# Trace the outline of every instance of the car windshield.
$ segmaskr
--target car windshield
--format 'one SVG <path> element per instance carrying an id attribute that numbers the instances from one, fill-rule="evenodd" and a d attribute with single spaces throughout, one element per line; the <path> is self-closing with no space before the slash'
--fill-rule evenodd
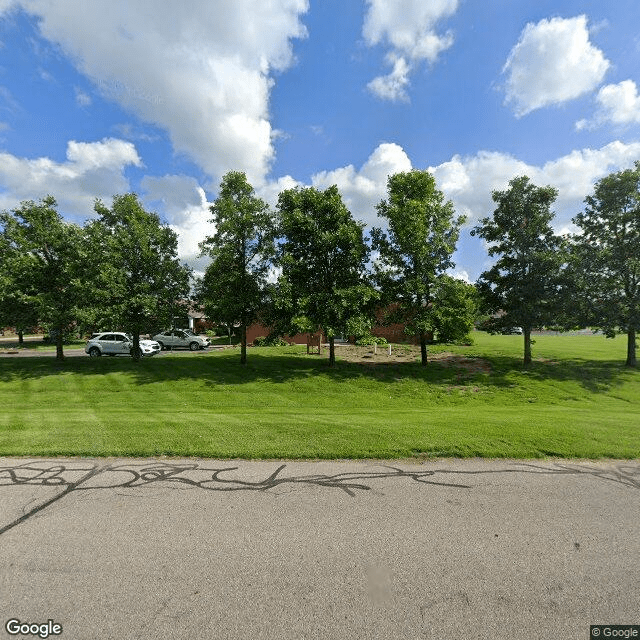
<path id="1" fill-rule="evenodd" d="M 191 329 L 187 329 L 183 331 L 185 332 L 184 333 L 188 335 L 197 335 L 190 330 Z"/>

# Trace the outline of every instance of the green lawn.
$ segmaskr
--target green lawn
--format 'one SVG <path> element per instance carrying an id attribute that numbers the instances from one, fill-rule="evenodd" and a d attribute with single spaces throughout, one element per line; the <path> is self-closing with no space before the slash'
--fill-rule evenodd
<path id="1" fill-rule="evenodd" d="M 534 348 L 535 364 L 528 370 L 521 367 L 522 336 L 489 336 L 478 332 L 474 347 L 433 347 L 487 360 L 492 372 L 471 374 L 465 369 L 447 368 L 432 362 L 425 370 L 417 363 L 377 367 L 339 362 L 334 370 L 328 369 L 325 358 L 306 355 L 304 347 L 251 348 L 247 367 L 240 367 L 238 350 L 213 351 L 205 355 L 166 354 L 136 363 L 128 358 L 70 358 L 60 365 L 50 357 L 0 359 L 0 455 L 152 456 L 157 455 L 239 458 L 385 458 L 438 456 L 640 458 L 640 372 L 623 367 L 626 345 L 623 336 L 611 341 L 601 336 L 538 336 Z"/>

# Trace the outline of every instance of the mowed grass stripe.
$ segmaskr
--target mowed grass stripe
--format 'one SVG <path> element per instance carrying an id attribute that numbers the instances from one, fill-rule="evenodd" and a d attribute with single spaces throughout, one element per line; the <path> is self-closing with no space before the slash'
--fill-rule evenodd
<path id="1" fill-rule="evenodd" d="M 412 456 L 561 457 L 640 457 L 640 373 L 623 368 L 624 341 L 606 341 L 600 336 L 538 336 L 534 354 L 542 359 L 529 370 L 522 370 L 518 336 L 478 336 L 474 347 L 439 347 L 469 356 L 481 357 L 492 366 L 489 375 L 431 364 L 425 370 L 417 364 L 377 367 L 341 362 L 330 371 L 324 359 L 306 355 L 294 348 L 250 350 L 248 367 L 240 367 L 236 350 L 195 356 L 170 354 L 136 363 L 127 358 L 69 359 L 61 365 L 45 358 L 2 360 L 0 366 L 0 453 L 5 455 L 180 456 L 263 458 L 388 458 Z"/>

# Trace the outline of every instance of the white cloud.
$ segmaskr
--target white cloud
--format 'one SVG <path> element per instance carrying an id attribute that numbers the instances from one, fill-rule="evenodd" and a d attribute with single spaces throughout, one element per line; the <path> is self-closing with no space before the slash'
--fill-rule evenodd
<path id="1" fill-rule="evenodd" d="M 100 2 L 96 0 L 20 0 L 17 4 L 38 17 L 42 35 L 62 48 L 79 70 L 92 80 L 102 93 L 142 119 L 167 130 L 175 150 L 185 154 L 217 180 L 230 169 L 246 171 L 252 183 L 259 183 L 267 173 L 274 153 L 268 110 L 269 93 L 273 83 L 270 74 L 293 64 L 291 40 L 307 33 L 298 18 L 308 9 L 308 0 L 219 0 L 214 3 L 204 0 L 193 0 L 187 9 L 171 0 L 159 0 L 153 3 L 129 2 Z"/>
<path id="2" fill-rule="evenodd" d="M 290 176 L 287 175 L 259 186 L 255 188 L 257 197 L 261 198 L 273 208 L 275 208 L 277 204 L 279 193 L 285 190 L 303 186 L 302 184 Z"/>
<path id="3" fill-rule="evenodd" d="M 387 177 L 396 173 L 411 171 L 411 162 L 402 147 L 394 143 L 383 143 L 376 148 L 359 171 L 352 165 L 329 171 L 323 171 L 312 176 L 312 186 L 319 188 L 327 188 L 332 185 L 337 185 L 347 206 L 355 218 L 368 224 L 379 224 L 374 206 L 387 196 Z"/>
<path id="4" fill-rule="evenodd" d="M 388 75 L 375 77 L 367 86 L 370 91 L 382 99 L 387 99 L 393 101 L 408 101 L 408 96 L 406 90 L 409 83 L 409 78 L 410 68 L 406 61 L 403 57 L 397 57 L 393 63 L 393 70 Z"/>
<path id="5" fill-rule="evenodd" d="M 640 155 L 640 142 L 627 144 L 617 141 L 598 149 L 577 150 L 541 166 L 530 165 L 507 154 L 483 151 L 471 157 L 454 156 L 450 161 L 429 169 L 435 177 L 438 186 L 454 204 L 457 211 L 469 216 L 469 224 L 475 224 L 483 217 L 492 215 L 495 207 L 491 197 L 491 191 L 507 189 L 509 180 L 520 175 L 527 175 L 537 186 L 552 185 L 560 191 L 554 207 L 556 214 L 555 224 L 557 229 L 566 228 L 570 221 L 583 207 L 583 199 L 592 192 L 595 182 L 608 174 L 631 166 Z"/>
<path id="6" fill-rule="evenodd" d="M 363 36 L 367 45 L 389 44 L 391 48 L 386 60 L 393 68 L 389 74 L 377 77 L 368 84 L 368 88 L 380 98 L 392 100 L 405 100 L 410 73 L 416 64 L 422 61 L 435 62 L 439 54 L 453 44 L 453 37 L 451 33 L 437 34 L 435 25 L 441 20 L 454 14 L 458 6 L 458 0 L 432 0 L 428 2 L 421 0 L 367 0 L 368 7 L 363 26 Z"/>
<path id="7" fill-rule="evenodd" d="M 576 129 L 593 128 L 608 123 L 621 126 L 640 123 L 640 98 L 636 84 L 631 80 L 626 80 L 616 84 L 612 84 L 602 87 L 597 95 L 598 110 L 592 120 L 581 120 L 576 123 Z"/>
<path id="8" fill-rule="evenodd" d="M 17 206 L 21 200 L 38 199 L 48 194 L 56 196 L 61 212 L 83 219 L 92 215 L 94 199 L 98 197 L 106 201 L 115 194 L 127 192 L 130 186 L 124 175 L 125 168 L 130 165 L 141 166 L 141 161 L 133 144 L 117 139 L 110 138 L 90 143 L 71 141 L 67 144 L 66 162 L 57 162 L 45 157 L 34 159 L 19 158 L 7 153 L 0 154 L 0 182 L 5 190 L 0 195 L 0 208 L 7 209 Z"/>
<path id="9" fill-rule="evenodd" d="M 586 16 L 582 15 L 569 19 L 555 18 L 543 20 L 536 24 L 528 23 L 524 29 L 517 44 L 510 53 L 503 70 L 508 75 L 506 86 L 506 100 L 513 105 L 517 116 L 522 116 L 536 109 L 550 105 L 563 103 L 595 89 L 600 83 L 610 65 L 601 51 L 590 43 Z"/>
<path id="10" fill-rule="evenodd" d="M 178 235 L 178 253 L 181 260 L 185 261 L 199 273 L 203 273 L 210 260 L 206 257 L 199 257 L 200 251 L 198 245 L 208 236 L 213 235 L 215 228 L 211 222 L 212 216 L 209 208 L 212 203 L 208 202 L 204 191 L 194 178 L 182 175 L 167 175 L 162 177 L 156 177 L 146 176 L 141 182 L 141 186 L 144 191 L 144 202 L 154 206 L 159 203 L 163 217 L 169 225 Z"/>
<path id="11" fill-rule="evenodd" d="M 84 107 L 92 105 L 92 100 L 90 96 L 85 92 L 76 87 L 75 90 L 75 96 L 76 102 L 80 107 Z"/>
<path id="12" fill-rule="evenodd" d="M 446 272 L 454 278 L 464 281 L 468 284 L 473 283 L 467 271 L 463 269 L 451 269 Z"/>

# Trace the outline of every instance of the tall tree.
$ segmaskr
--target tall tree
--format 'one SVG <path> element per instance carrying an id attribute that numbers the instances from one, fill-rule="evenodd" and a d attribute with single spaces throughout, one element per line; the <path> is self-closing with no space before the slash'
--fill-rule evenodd
<path id="1" fill-rule="evenodd" d="M 491 269 L 481 274 L 478 285 L 488 311 L 498 315 L 489 324 L 490 330 L 495 331 L 516 326 L 522 327 L 524 339 L 524 365 L 531 365 L 531 332 L 534 327 L 555 323 L 562 303 L 563 267 L 566 260 L 562 238 L 554 234 L 551 224 L 554 215 L 550 209 L 557 196 L 557 190 L 551 186 L 539 187 L 532 184 L 526 175 L 510 180 L 508 190 L 492 192 L 492 198 L 497 205 L 492 218 L 486 217 L 471 231 L 472 235 L 478 235 L 489 243 L 489 256 L 500 256 Z"/>
<path id="2" fill-rule="evenodd" d="M 345 205 L 335 185 L 323 191 L 312 188 L 289 189 L 281 193 L 278 202 L 280 243 L 276 263 L 282 271 L 278 291 L 281 296 L 279 309 L 289 318 L 291 328 L 300 331 L 323 331 L 330 342 L 329 366 L 335 366 L 335 336 L 342 334 L 363 334 L 370 325 L 371 307 L 378 295 L 367 281 L 365 266 L 370 253 L 363 236 L 363 224 L 356 222 Z"/>
<path id="3" fill-rule="evenodd" d="M 572 236 L 572 247 L 577 259 L 581 275 L 583 307 L 586 311 L 586 319 L 591 325 L 600 329 L 609 337 L 614 337 L 618 332 L 627 333 L 627 350 L 626 365 L 632 367 L 637 366 L 636 349 L 636 340 L 640 327 L 640 162 L 636 162 L 634 169 L 629 169 L 608 175 L 596 183 L 593 194 L 585 199 L 586 206 L 584 211 L 576 216 L 573 221 L 581 230 L 581 234 Z"/>
<path id="4" fill-rule="evenodd" d="M 134 193 L 113 196 L 113 206 L 109 209 L 98 199 L 94 207 L 100 218 L 87 226 L 91 241 L 94 270 L 93 286 L 95 295 L 94 302 L 100 314 L 93 320 L 120 326 L 133 335 L 133 357 L 140 358 L 139 337 L 144 327 L 151 322 L 155 325 L 170 323 L 175 315 L 185 313 L 181 301 L 188 295 L 191 271 L 186 265 L 180 263 L 177 253 L 177 235 L 169 226 L 162 224 L 157 214 L 145 211 Z"/>
<path id="5" fill-rule="evenodd" d="M 391 311 L 385 320 L 405 324 L 405 332 L 416 337 L 420 343 L 422 367 L 427 365 L 427 335 L 434 327 L 433 299 L 437 280 L 448 268 L 454 267 L 451 257 L 456 248 L 460 227 L 466 221 L 463 216 L 456 217 L 453 205 L 436 186 L 435 178 L 426 171 L 414 170 L 389 176 L 387 185 L 388 197 L 377 205 L 378 216 L 386 220 L 387 232 L 377 227 L 372 230 L 372 249 L 379 252 L 379 257 L 374 264 L 375 278 Z"/>
<path id="6" fill-rule="evenodd" d="M 0 213 L 0 224 L 3 228 L 5 249 L 3 286 L 7 296 L 3 297 L 2 310 L 9 313 L 18 326 L 21 321 L 36 319 L 47 326 L 56 338 L 56 359 L 64 359 L 63 345 L 64 335 L 77 319 L 84 291 L 85 281 L 83 266 L 85 259 L 82 229 L 76 225 L 64 222 L 58 212 L 55 198 L 49 195 L 37 202 L 25 201 L 11 213 Z"/>
<path id="7" fill-rule="evenodd" d="M 240 324 L 241 335 L 241 364 L 247 364 L 247 327 L 254 322 L 265 305 L 265 293 L 269 268 L 269 260 L 273 254 L 274 232 L 274 217 L 266 203 L 255 195 L 254 189 L 248 182 L 245 174 L 241 172 L 229 172 L 224 176 L 220 186 L 219 196 L 210 208 L 216 229 L 215 234 L 200 243 L 201 252 L 213 258 L 199 286 L 198 296 L 204 304 L 206 316 L 219 322 Z"/>

